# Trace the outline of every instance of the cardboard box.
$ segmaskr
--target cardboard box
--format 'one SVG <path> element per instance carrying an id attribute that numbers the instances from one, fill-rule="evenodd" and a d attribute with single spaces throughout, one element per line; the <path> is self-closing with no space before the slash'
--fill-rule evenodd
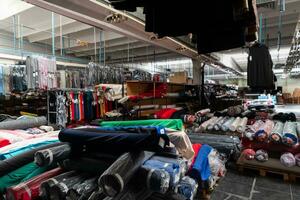
<path id="1" fill-rule="evenodd" d="M 172 83 L 187 83 L 188 77 L 188 75 L 186 71 L 182 71 L 184 72 L 175 72 L 171 74 L 170 73 L 169 81 Z"/>

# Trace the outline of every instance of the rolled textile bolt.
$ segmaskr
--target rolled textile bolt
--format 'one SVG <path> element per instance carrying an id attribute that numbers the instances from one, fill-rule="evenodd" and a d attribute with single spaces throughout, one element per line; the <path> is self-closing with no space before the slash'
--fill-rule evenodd
<path id="1" fill-rule="evenodd" d="M 210 109 L 203 109 L 201 110 L 196 112 L 195 115 L 198 116 L 203 116 L 209 113 L 210 111 Z"/>
<path id="2" fill-rule="evenodd" d="M 243 155 L 245 159 L 249 160 L 253 160 L 255 157 L 255 151 L 252 149 L 245 149 L 244 151 L 243 149 L 242 155 Z"/>
<path id="3" fill-rule="evenodd" d="M 230 125 L 234 122 L 235 118 L 233 117 L 229 118 L 222 126 L 222 131 L 226 132 L 227 131 L 229 130 Z"/>
<path id="4" fill-rule="evenodd" d="M 223 117 L 219 122 L 214 125 L 214 129 L 217 131 L 219 131 L 222 127 L 222 125 L 230 118 L 226 117 Z"/>
<path id="5" fill-rule="evenodd" d="M 138 172 L 138 176 L 137 177 L 139 182 L 145 186 L 150 190 L 154 192 L 158 192 L 159 193 L 164 194 L 168 191 L 170 183 L 170 177 L 169 173 L 164 170 L 158 169 L 154 169 L 143 167 L 141 167 Z"/>
<path id="6" fill-rule="evenodd" d="M 247 123 L 248 122 L 248 118 L 247 117 L 243 117 L 245 118 L 242 118 L 237 128 L 237 131 L 242 134 L 245 132 Z"/>
<path id="7" fill-rule="evenodd" d="M 283 142 L 282 141 L 283 132 L 284 124 L 282 122 L 278 121 L 277 121 L 274 126 L 271 133 L 270 138 L 271 141 L 277 143 Z"/>
<path id="8" fill-rule="evenodd" d="M 213 117 L 208 120 L 202 123 L 199 128 L 200 128 L 201 131 L 203 131 L 207 129 L 207 126 L 214 122 L 217 118 L 218 117 Z"/>
<path id="9" fill-rule="evenodd" d="M 263 142 L 267 140 L 269 137 L 271 133 L 274 126 L 274 122 L 270 120 L 266 120 L 266 121 L 262 127 L 255 133 L 256 138 L 259 142 Z"/>
<path id="10" fill-rule="evenodd" d="M 57 163 L 59 161 L 66 159 L 70 156 L 71 152 L 71 146 L 68 144 L 64 144 L 64 145 L 38 151 L 35 154 L 34 160 L 35 164 L 41 167 L 44 166 L 49 166 L 53 164 L 53 163 Z"/>
<path id="11" fill-rule="evenodd" d="M 247 126 L 245 131 L 243 135 L 245 137 L 252 141 L 254 138 L 255 134 L 253 130 L 253 129 L 250 128 L 250 126 Z"/>
<path id="12" fill-rule="evenodd" d="M 296 127 L 298 138 L 300 137 L 300 123 L 298 121 L 297 123 L 297 127 Z"/>
<path id="13" fill-rule="evenodd" d="M 300 168 L 300 153 L 299 153 L 295 155 L 295 158 L 297 166 L 299 166 Z"/>
<path id="14" fill-rule="evenodd" d="M 18 120 L 9 121 L 3 122 L 0 123 L 0 129 L 8 130 L 25 129 L 34 127 L 38 127 L 44 125 L 45 125 L 48 123 L 46 117 L 42 116 L 43 117 L 35 117 L 26 119 Z"/>
<path id="15" fill-rule="evenodd" d="M 218 117 L 215 121 L 207 126 L 207 130 L 209 131 L 213 130 L 214 126 L 221 121 L 223 117 Z"/>
<path id="16" fill-rule="evenodd" d="M 112 197 L 116 196 L 117 195 L 123 191 L 125 186 L 129 181 L 130 179 L 140 167 L 144 162 L 154 155 L 155 154 L 151 152 L 147 152 L 141 151 L 143 152 L 130 153 L 126 153 L 121 156 L 102 174 L 98 180 L 98 184 L 101 189 L 107 196 Z"/>
<path id="17" fill-rule="evenodd" d="M 245 117 L 253 111 L 247 110 L 241 113 L 242 118 L 243 117 Z"/>
<path id="18" fill-rule="evenodd" d="M 296 165 L 296 160 L 293 154 L 289 153 L 285 153 L 283 154 L 282 154 L 280 158 L 280 162 L 285 166 L 288 167 L 292 167 Z"/>
<path id="19" fill-rule="evenodd" d="M 233 132 L 236 131 L 237 128 L 241 120 L 241 119 L 242 118 L 239 117 L 235 118 L 235 119 L 229 127 L 229 130 Z"/>
<path id="20" fill-rule="evenodd" d="M 283 133 L 282 142 L 287 145 L 290 146 L 292 146 L 298 143 L 297 128 L 296 123 L 294 122 L 286 122 L 283 129 Z"/>
<path id="21" fill-rule="evenodd" d="M 255 156 L 256 160 L 263 162 L 267 161 L 269 157 L 267 152 L 265 150 L 261 149 L 260 149 L 256 151 Z"/>

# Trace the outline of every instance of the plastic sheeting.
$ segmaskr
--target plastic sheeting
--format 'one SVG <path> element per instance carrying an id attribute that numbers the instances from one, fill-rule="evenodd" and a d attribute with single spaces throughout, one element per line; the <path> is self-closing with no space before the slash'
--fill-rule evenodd
<path id="1" fill-rule="evenodd" d="M 68 144 L 63 144 L 61 145 L 49 148 L 46 148 L 42 150 L 37 151 L 34 156 L 34 161 L 37 165 L 41 167 L 44 166 L 48 166 L 58 162 L 58 161 L 63 160 L 69 157 L 71 153 L 71 146 Z"/>
<path id="2" fill-rule="evenodd" d="M 283 130 L 284 124 L 282 122 L 278 121 L 279 122 L 276 122 L 274 126 L 270 136 L 270 140 L 273 142 L 278 143 L 282 142 Z"/>
<path id="3" fill-rule="evenodd" d="M 106 195 L 110 197 L 113 197 L 117 195 L 122 192 L 127 183 L 131 180 L 130 179 L 134 174 L 140 168 L 142 164 L 152 156 L 153 156 L 153 153 L 147 152 L 140 152 L 138 153 L 126 153 L 119 157 L 99 178 L 98 183 L 99 186 Z"/>

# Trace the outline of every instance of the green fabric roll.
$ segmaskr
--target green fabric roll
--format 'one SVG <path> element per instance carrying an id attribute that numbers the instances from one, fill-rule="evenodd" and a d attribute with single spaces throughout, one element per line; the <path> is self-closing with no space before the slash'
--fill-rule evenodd
<path id="1" fill-rule="evenodd" d="M 172 129 L 177 130 L 182 130 L 183 128 L 183 124 L 182 120 L 178 119 L 152 119 L 150 120 L 143 120 L 125 121 L 104 121 L 100 122 L 100 126 L 105 127 L 127 126 L 163 126 L 163 127 Z"/>
<path id="2" fill-rule="evenodd" d="M 33 162 L 30 163 L 9 173 L 8 174 L 1 177 L 0 178 L 0 193 L 2 194 L 8 186 L 9 187 L 16 185 L 20 183 L 28 180 L 50 169 L 49 167 L 44 167 L 40 168 Z"/>

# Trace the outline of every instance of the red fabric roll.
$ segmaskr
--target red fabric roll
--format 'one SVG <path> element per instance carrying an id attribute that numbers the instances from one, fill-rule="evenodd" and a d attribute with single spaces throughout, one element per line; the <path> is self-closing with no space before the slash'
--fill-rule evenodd
<path id="1" fill-rule="evenodd" d="M 243 150 L 242 154 L 245 159 L 249 160 L 253 160 L 255 158 L 255 154 L 256 154 L 254 150 L 252 149 L 246 149 L 244 150 Z"/>
<path id="2" fill-rule="evenodd" d="M 0 148 L 1 148 L 10 144 L 11 144 L 9 140 L 4 138 L 0 138 Z"/>
<path id="3" fill-rule="evenodd" d="M 192 163 L 190 167 L 191 168 L 194 164 L 195 161 L 202 146 L 202 144 L 193 144 L 192 146 L 195 153 L 193 158 Z"/>
<path id="4" fill-rule="evenodd" d="M 174 113 L 179 110 L 172 108 L 165 108 L 167 109 L 163 109 L 155 113 L 156 118 L 159 119 L 170 119 L 173 114 Z"/>
<path id="5" fill-rule="evenodd" d="M 22 200 L 34 200 L 39 198 L 39 194 L 40 192 L 39 190 L 41 183 L 49 179 L 62 173 L 64 169 L 58 168 L 54 169 L 46 172 L 27 181 L 19 184 L 15 186 L 8 188 L 7 187 L 6 197 L 7 199 Z"/>

